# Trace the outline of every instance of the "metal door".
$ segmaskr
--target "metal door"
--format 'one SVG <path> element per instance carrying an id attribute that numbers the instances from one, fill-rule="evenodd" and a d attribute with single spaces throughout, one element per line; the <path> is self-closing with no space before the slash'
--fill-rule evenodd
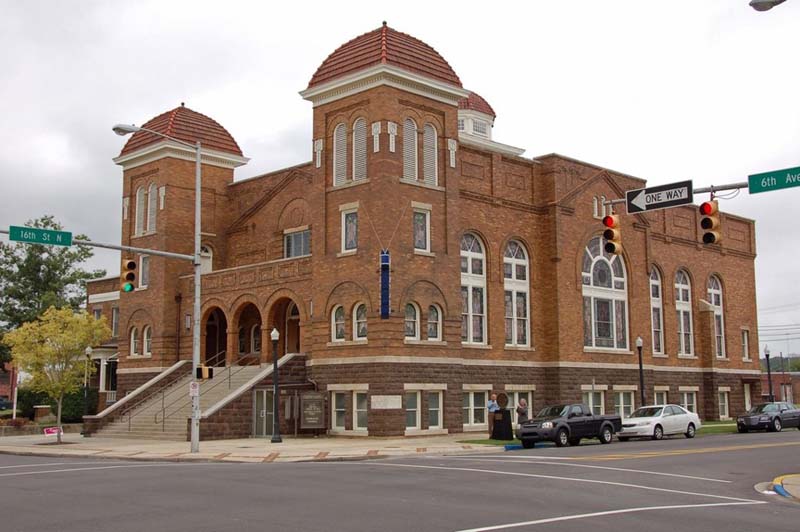
<path id="1" fill-rule="evenodd" d="M 272 435 L 273 423 L 273 392 L 265 389 L 255 389 L 253 403 L 253 437 L 264 437 Z"/>

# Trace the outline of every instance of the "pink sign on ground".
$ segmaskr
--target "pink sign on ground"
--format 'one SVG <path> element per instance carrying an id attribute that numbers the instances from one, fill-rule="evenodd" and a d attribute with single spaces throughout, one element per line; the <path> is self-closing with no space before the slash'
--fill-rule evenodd
<path id="1" fill-rule="evenodd" d="M 61 427 L 45 427 L 43 430 L 44 435 L 47 436 L 56 436 L 60 433 L 61 435 L 65 434 L 63 432 L 63 428 Z"/>

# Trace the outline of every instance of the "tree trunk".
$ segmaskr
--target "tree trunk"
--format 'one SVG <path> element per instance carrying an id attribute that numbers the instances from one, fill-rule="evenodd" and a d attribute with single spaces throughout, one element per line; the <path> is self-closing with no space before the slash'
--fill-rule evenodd
<path id="1" fill-rule="evenodd" d="M 57 401 L 57 443 L 60 444 L 62 443 L 61 425 L 62 405 L 64 394 L 63 396 L 63 392 L 59 397 Z"/>

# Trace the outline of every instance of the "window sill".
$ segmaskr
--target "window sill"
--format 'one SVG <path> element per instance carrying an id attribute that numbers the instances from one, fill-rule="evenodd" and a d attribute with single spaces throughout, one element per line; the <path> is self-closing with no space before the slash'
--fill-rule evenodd
<path id="1" fill-rule="evenodd" d="M 445 435 L 449 434 L 448 429 L 440 428 L 418 429 L 414 429 L 406 428 L 404 435 L 407 436 L 422 436 L 441 435 Z"/>
<path id="2" fill-rule="evenodd" d="M 652 356 L 652 358 L 662 358 L 664 359 L 669 358 L 669 355 L 664 353 L 654 353 L 650 356 Z"/>
<path id="3" fill-rule="evenodd" d="M 336 185 L 327 188 L 326 191 L 332 191 L 350 188 L 356 186 L 362 185 L 370 182 L 369 178 L 364 179 L 356 180 L 348 180 L 345 184 Z"/>
<path id="4" fill-rule="evenodd" d="M 269 263 L 277 263 L 282 262 L 299 259 L 308 258 L 312 256 L 311 254 L 307 254 L 305 255 L 300 255 L 289 257 L 284 257 L 270 261 L 266 262 Z"/>
<path id="5" fill-rule="evenodd" d="M 405 184 L 444 192 L 445 188 L 441 186 L 437 185 L 430 185 L 422 181 L 416 180 L 411 180 L 400 178 L 399 182 L 402 184 Z"/>
<path id="6" fill-rule="evenodd" d="M 143 286 L 135 287 L 134 292 L 143 291 L 147 289 L 149 285 L 145 285 Z"/>
<path id="7" fill-rule="evenodd" d="M 694 355 L 684 354 L 679 354 L 678 353 L 677 358 L 682 359 L 692 360 L 693 359 L 698 359 L 698 357 Z"/>
<path id="8" fill-rule="evenodd" d="M 367 429 L 348 430 L 346 429 L 331 429 L 327 431 L 329 435 L 333 435 L 353 437 L 366 437 L 369 435 Z"/>
<path id="9" fill-rule="evenodd" d="M 594 353 L 617 354 L 632 355 L 633 351 L 621 349 L 607 348 L 584 347 L 584 353 Z"/>
<path id="10" fill-rule="evenodd" d="M 152 353 L 148 354 L 141 354 L 143 355 L 137 354 L 132 354 L 128 355 L 127 359 L 148 359 L 152 358 Z"/>
<path id="11" fill-rule="evenodd" d="M 155 231 L 147 231 L 149 232 L 144 232 L 139 234 L 135 234 L 131 236 L 131 240 L 145 237 L 150 236 L 157 234 L 157 232 Z"/>
<path id="12" fill-rule="evenodd" d="M 338 258 L 349 256 L 353 256 L 357 254 L 357 249 L 353 250 L 348 250 L 337 253 L 336 256 Z"/>
<path id="13" fill-rule="evenodd" d="M 462 342 L 461 345 L 462 348 L 475 349 L 482 349 L 487 350 L 492 349 L 492 346 L 487 344 L 482 344 L 470 343 Z"/>
<path id="14" fill-rule="evenodd" d="M 404 339 L 404 344 L 410 345 L 435 346 L 446 346 L 448 342 L 437 340 L 430 340 L 408 339 Z"/>
<path id="15" fill-rule="evenodd" d="M 750 358 L 743 358 L 742 361 L 746 363 L 751 363 L 754 361 Z"/>
<path id="16" fill-rule="evenodd" d="M 535 352 L 535 348 L 531 346 L 506 345 L 505 344 L 504 349 L 505 350 L 512 351 Z"/>
<path id="17" fill-rule="evenodd" d="M 363 340 L 352 340 L 332 341 L 327 343 L 325 347 L 339 347 L 352 346 L 367 345 L 369 341 L 365 339 Z"/>
<path id="18" fill-rule="evenodd" d="M 467 424 L 463 425 L 463 432 L 481 432 L 488 431 L 488 424 L 476 425 L 465 425 Z"/>
<path id="19" fill-rule="evenodd" d="M 727 357 L 721 357 L 717 356 L 716 359 L 716 360 L 721 361 L 728 361 L 731 360 Z"/>
<path id="20" fill-rule="evenodd" d="M 414 254 L 417 255 L 429 257 L 435 257 L 436 255 L 435 253 L 425 250 L 418 249 L 414 248 Z"/>

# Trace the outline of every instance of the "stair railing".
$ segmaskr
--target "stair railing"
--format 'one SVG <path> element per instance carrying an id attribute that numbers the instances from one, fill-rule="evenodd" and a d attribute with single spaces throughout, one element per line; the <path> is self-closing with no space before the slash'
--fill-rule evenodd
<path id="1" fill-rule="evenodd" d="M 164 380 L 156 384 L 150 392 L 139 397 L 135 400 L 126 405 L 124 410 L 119 415 L 118 419 L 123 420 L 127 417 L 128 425 L 128 432 L 131 432 L 131 421 L 137 414 L 136 410 L 158 395 L 164 395 L 166 389 L 170 388 L 175 382 L 179 381 L 182 377 L 179 376 L 175 381 Z"/>

